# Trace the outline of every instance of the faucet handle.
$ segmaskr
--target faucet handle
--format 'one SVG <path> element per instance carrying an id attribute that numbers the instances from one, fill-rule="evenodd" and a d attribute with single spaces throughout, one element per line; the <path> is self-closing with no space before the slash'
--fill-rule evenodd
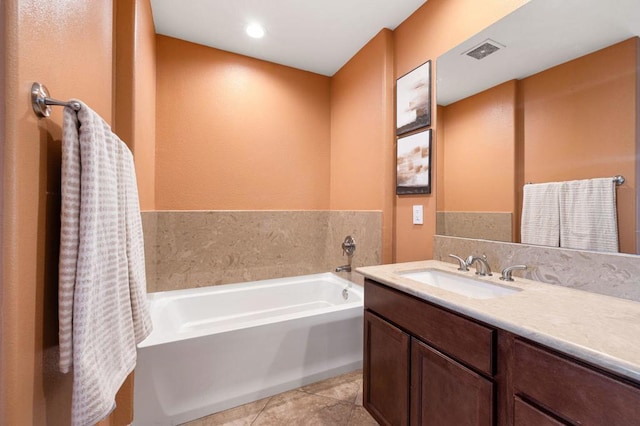
<path id="1" fill-rule="evenodd" d="M 349 257 L 353 256 L 354 253 L 356 249 L 356 245 L 355 241 L 353 237 L 349 235 L 349 236 L 345 237 L 345 239 L 341 245 L 343 252 L 343 257 L 345 254 Z"/>
<path id="2" fill-rule="evenodd" d="M 515 265 L 504 268 L 502 271 L 502 275 L 499 280 L 508 281 L 515 281 L 512 277 L 512 272 L 515 270 L 526 270 L 528 266 L 524 265 Z"/>
<path id="3" fill-rule="evenodd" d="M 451 257 L 455 259 L 459 262 L 459 266 L 458 270 L 461 271 L 468 271 L 468 266 L 467 261 L 458 256 L 453 254 L 449 254 L 449 257 Z"/>

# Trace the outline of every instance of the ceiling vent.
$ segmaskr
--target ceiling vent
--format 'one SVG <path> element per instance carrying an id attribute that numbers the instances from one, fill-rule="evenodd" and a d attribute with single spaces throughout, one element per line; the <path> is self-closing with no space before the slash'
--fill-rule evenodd
<path id="1" fill-rule="evenodd" d="M 505 46 L 490 39 L 487 39 L 479 45 L 474 47 L 463 54 L 465 54 L 479 60 L 484 58 L 489 55 L 497 51 Z"/>

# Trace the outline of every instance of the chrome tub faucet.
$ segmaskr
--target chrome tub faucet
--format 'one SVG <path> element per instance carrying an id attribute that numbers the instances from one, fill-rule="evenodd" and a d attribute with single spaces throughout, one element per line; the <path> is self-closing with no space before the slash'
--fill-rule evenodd
<path id="1" fill-rule="evenodd" d="M 352 270 L 351 264 L 353 255 L 354 255 L 356 248 L 356 244 L 354 239 L 352 236 L 348 235 L 344 240 L 341 245 L 343 253 L 343 257 L 346 253 L 348 260 L 348 264 L 340 266 L 335 269 L 335 272 L 351 272 Z"/>

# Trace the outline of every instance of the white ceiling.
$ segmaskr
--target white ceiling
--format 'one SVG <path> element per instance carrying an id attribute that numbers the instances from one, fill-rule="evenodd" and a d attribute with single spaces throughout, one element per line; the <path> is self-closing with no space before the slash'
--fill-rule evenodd
<path id="1" fill-rule="evenodd" d="M 328 76 L 332 76 L 372 38 L 383 28 L 394 29 L 423 4 L 427 0 L 190 0 L 186 1 L 168 0 L 151 0 L 156 33 L 184 40 Z M 264 25 L 266 32 L 265 37 L 257 40 L 246 36 L 245 27 L 254 21 Z"/>
<path id="2" fill-rule="evenodd" d="M 533 0 L 499 21 L 437 58 L 437 104 L 446 105 L 512 79 L 521 79 L 554 66 L 579 57 L 640 34 L 640 0 Z M 463 54 L 488 39 L 494 40 L 505 47 L 479 61 Z"/>

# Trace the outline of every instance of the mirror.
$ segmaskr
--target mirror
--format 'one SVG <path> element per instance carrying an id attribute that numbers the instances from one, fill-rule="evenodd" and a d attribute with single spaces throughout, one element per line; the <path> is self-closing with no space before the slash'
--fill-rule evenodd
<path id="1" fill-rule="evenodd" d="M 613 4 L 599 0 L 532 0 L 511 14 L 454 48 L 437 59 L 436 96 L 438 124 L 437 167 L 438 173 L 437 234 L 504 241 L 519 242 L 523 184 L 575 180 L 622 175 L 627 179 L 616 190 L 620 247 L 621 252 L 638 253 L 636 240 L 640 234 L 636 187 L 637 176 L 636 153 L 639 143 L 637 116 L 639 70 L 640 1 L 622 0 Z"/>

